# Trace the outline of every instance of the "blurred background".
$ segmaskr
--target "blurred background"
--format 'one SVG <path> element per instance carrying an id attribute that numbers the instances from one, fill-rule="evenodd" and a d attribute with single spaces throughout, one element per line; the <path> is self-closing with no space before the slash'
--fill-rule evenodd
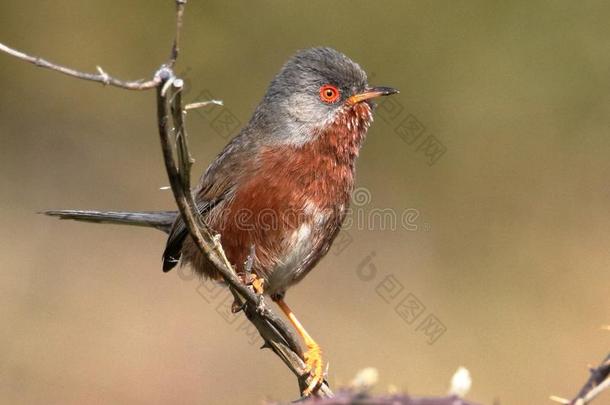
<path id="1" fill-rule="evenodd" d="M 276 71 L 298 49 L 319 45 L 334 46 L 361 64 L 377 84 L 398 87 L 402 92 L 380 107 L 359 160 L 358 185 L 365 198 L 353 206 L 359 213 L 394 212 L 399 218 L 398 227 L 360 226 L 354 220 L 324 261 L 286 299 L 322 346 L 330 365 L 330 381 L 335 387 L 349 382 L 359 369 L 374 365 L 380 372 L 379 392 L 391 386 L 415 394 L 446 394 L 450 378 L 459 365 L 469 368 L 473 378 L 472 401 L 508 404 L 547 403 L 549 394 L 572 397 L 587 377 L 586 364 L 599 362 L 608 352 L 610 334 L 600 326 L 610 323 L 610 136 L 610 4 L 602 1 L 445 2 L 366 1 L 256 2 L 189 1 L 178 70 L 188 81 L 187 102 L 213 97 L 224 100 L 225 108 L 189 114 L 188 126 L 197 177 L 250 115 Z M 156 132 L 154 93 L 130 92 L 69 78 L 0 54 L 0 256 L 0 403 L 255 404 L 267 399 L 295 399 L 298 393 L 294 378 L 270 351 L 259 351 L 242 318 L 227 316 L 223 292 L 211 291 L 187 272 L 162 274 L 160 258 L 166 236 L 155 230 L 65 222 L 35 214 L 40 210 L 63 208 L 126 210 L 173 209 L 172 193 L 158 189 L 167 185 Z M 147 78 L 167 56 L 174 29 L 173 1 L 65 1 L 1 2 L 0 43 L 85 71 L 94 71 L 97 64 L 114 76 L 127 79 Z M 405 211 L 416 226 L 400 226 Z"/>

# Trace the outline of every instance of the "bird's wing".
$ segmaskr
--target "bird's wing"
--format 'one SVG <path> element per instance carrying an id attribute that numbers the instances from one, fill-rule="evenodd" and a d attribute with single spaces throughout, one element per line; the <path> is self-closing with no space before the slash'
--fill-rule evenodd
<path id="1" fill-rule="evenodd" d="M 247 162 L 251 160 L 245 157 L 243 151 L 245 143 L 239 141 L 239 137 L 232 140 L 209 167 L 201 178 L 199 187 L 195 194 L 199 215 L 206 216 L 213 208 L 229 199 L 246 170 Z M 179 263 L 184 240 L 189 233 L 182 219 L 179 215 L 171 228 L 163 257 L 163 271 L 168 272 Z"/>
<path id="2" fill-rule="evenodd" d="M 177 265 L 181 256 L 182 245 L 186 237 L 189 233 L 181 216 L 178 215 L 169 233 L 169 235 L 163 255 L 163 271 L 168 272 Z M 204 201 L 197 204 L 198 214 L 203 216 L 216 204 Z"/>

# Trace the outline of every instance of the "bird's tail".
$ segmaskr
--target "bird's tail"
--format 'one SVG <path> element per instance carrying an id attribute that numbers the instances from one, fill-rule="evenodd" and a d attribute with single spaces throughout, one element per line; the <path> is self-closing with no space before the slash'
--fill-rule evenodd
<path id="1" fill-rule="evenodd" d="M 67 219 L 91 222 L 111 224 L 119 224 L 136 226 L 151 227 L 158 229 L 168 234 L 178 214 L 177 211 L 134 212 L 95 211 L 83 210 L 53 210 L 41 212 L 47 215 L 58 217 L 61 219 Z"/>

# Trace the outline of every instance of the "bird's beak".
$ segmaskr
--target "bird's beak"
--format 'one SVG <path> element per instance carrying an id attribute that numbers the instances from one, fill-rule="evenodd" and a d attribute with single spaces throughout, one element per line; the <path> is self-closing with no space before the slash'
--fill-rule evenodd
<path id="1" fill-rule="evenodd" d="M 348 104 L 353 105 L 363 101 L 381 96 L 385 96 L 399 93 L 399 90 L 389 87 L 374 87 L 365 90 L 364 92 L 354 95 L 348 98 L 347 101 Z"/>

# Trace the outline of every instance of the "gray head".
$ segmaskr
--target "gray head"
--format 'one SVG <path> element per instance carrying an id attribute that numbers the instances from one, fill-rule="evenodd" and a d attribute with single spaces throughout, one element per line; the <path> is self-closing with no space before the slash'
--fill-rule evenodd
<path id="1" fill-rule="evenodd" d="M 370 99 L 377 96 L 397 93 L 394 89 L 384 87 L 370 88 L 367 82 L 367 75 L 359 65 L 343 54 L 331 48 L 319 47 L 300 51 L 287 62 L 271 83 L 263 100 L 255 112 L 251 125 L 264 127 L 272 142 L 299 144 L 306 142 L 318 133 L 318 130 L 335 121 L 338 117 L 360 102 L 370 103 Z"/>

